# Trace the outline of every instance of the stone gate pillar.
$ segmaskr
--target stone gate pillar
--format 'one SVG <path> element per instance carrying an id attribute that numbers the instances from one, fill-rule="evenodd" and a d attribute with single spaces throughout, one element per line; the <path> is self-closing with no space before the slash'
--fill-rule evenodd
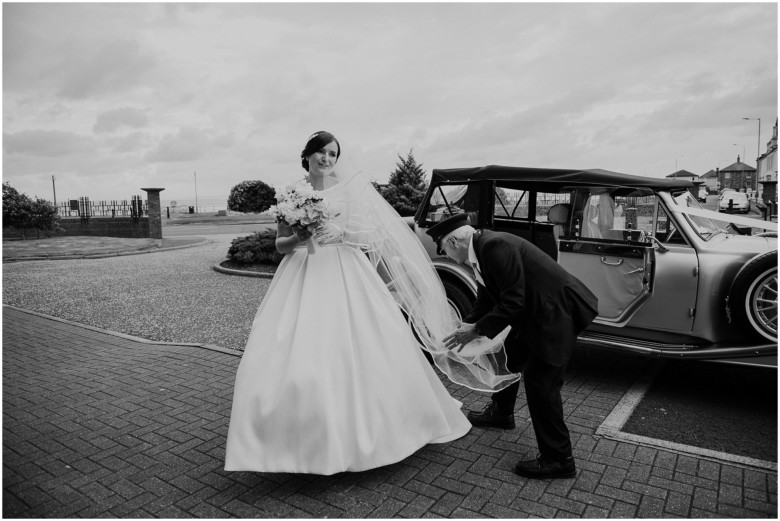
<path id="1" fill-rule="evenodd" d="M 164 190 L 164 188 L 141 188 L 148 193 L 148 208 L 149 226 L 150 238 L 157 239 L 159 245 L 162 240 L 162 224 L 161 213 L 160 192 Z"/>

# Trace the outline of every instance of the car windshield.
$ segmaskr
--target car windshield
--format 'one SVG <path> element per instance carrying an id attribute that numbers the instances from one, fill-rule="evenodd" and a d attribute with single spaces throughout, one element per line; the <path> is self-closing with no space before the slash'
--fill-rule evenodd
<path id="1" fill-rule="evenodd" d="M 726 232 L 716 224 L 712 219 L 704 217 L 691 215 L 684 215 L 689 221 L 698 235 L 704 240 L 708 240 L 720 233 Z M 674 197 L 675 203 L 681 206 L 703 209 L 699 202 L 687 191 L 685 191 Z"/>

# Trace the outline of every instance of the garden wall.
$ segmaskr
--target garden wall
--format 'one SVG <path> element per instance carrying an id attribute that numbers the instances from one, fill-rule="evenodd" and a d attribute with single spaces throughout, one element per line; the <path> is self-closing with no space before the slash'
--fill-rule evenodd
<path id="1" fill-rule="evenodd" d="M 26 238 L 77 236 L 95 236 L 129 238 L 150 238 L 150 232 L 149 217 L 142 217 L 138 218 L 128 217 L 92 217 L 85 220 L 78 218 L 60 218 L 59 223 L 60 231 L 48 231 L 28 230 Z M 9 227 L 3 227 L 3 239 L 21 239 L 22 235 L 20 231 Z"/>

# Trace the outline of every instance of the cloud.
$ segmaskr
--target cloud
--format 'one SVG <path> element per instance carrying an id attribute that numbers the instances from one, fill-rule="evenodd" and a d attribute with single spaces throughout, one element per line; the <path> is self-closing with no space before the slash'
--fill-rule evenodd
<path id="1" fill-rule="evenodd" d="M 115 40 L 103 44 L 96 49 L 82 49 L 86 55 L 82 56 L 74 51 L 70 53 L 70 63 L 65 64 L 61 87 L 58 94 L 66 98 L 75 99 L 84 99 L 92 96 L 125 91 L 134 86 L 143 84 L 146 73 L 156 68 L 156 60 L 150 55 L 143 52 L 139 43 L 131 40 Z"/>
<path id="2" fill-rule="evenodd" d="M 93 131 L 97 133 L 111 133 L 123 127 L 137 128 L 141 128 L 148 125 L 148 119 L 143 110 L 130 107 L 123 107 L 104 112 L 98 115 L 95 125 L 93 127 Z"/>
<path id="3" fill-rule="evenodd" d="M 72 154 L 93 151 L 96 145 L 95 141 L 90 137 L 79 135 L 74 133 L 54 130 L 25 130 L 18 133 L 3 133 L 3 147 L 4 153 L 32 156 L 44 156 L 51 157 L 64 156 Z"/>
<path id="4" fill-rule="evenodd" d="M 190 161 L 203 157 L 211 151 L 231 147 L 234 138 L 228 134 L 213 135 L 210 132 L 194 128 L 181 128 L 177 134 L 169 134 L 162 138 L 156 148 L 148 152 L 144 158 L 148 163 Z"/>

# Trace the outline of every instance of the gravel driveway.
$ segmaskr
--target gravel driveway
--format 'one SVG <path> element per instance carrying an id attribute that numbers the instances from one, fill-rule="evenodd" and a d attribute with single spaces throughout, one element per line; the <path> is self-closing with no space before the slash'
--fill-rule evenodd
<path id="1" fill-rule="evenodd" d="M 211 344 L 226 348 L 240 350 L 244 348 L 255 313 L 270 283 L 270 279 L 233 276 L 215 272 L 211 266 L 224 260 L 234 235 L 207 235 L 210 242 L 202 246 L 147 254 L 95 259 L 20 262 L 3 264 L 3 303 L 92 326 L 158 341 Z"/>

